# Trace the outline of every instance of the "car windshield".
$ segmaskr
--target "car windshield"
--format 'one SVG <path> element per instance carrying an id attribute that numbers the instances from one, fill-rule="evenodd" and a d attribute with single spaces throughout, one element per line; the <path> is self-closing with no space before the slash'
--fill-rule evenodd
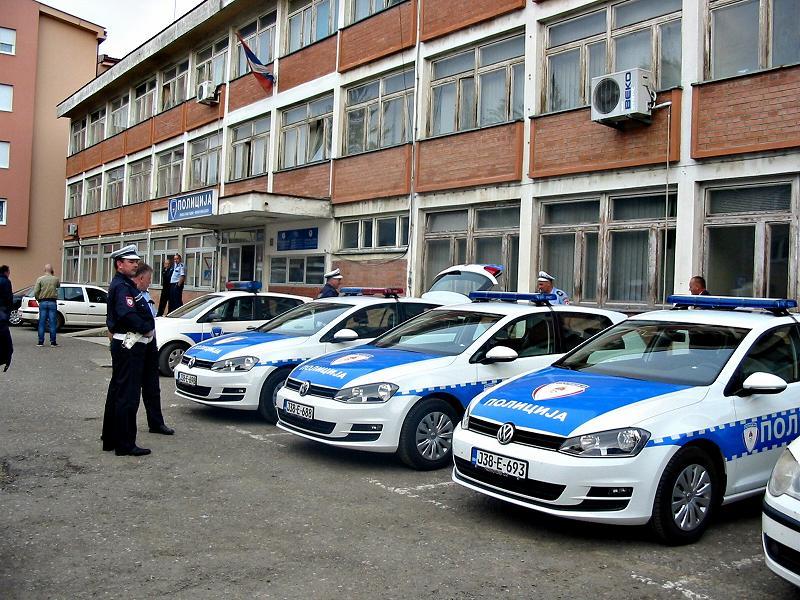
<path id="1" fill-rule="evenodd" d="M 454 292 L 466 295 L 474 291 L 482 291 L 490 289 L 493 285 L 492 281 L 485 275 L 468 271 L 457 271 L 453 272 L 449 272 L 437 278 L 430 287 L 429 292 Z"/>
<path id="2" fill-rule="evenodd" d="M 432 310 L 412 319 L 388 332 L 369 344 L 381 348 L 393 348 L 446 356 L 454 356 L 460 354 L 485 332 L 501 319 L 501 315 L 470 311 L 444 310 Z"/>
<path id="3" fill-rule="evenodd" d="M 309 336 L 315 334 L 335 319 L 353 307 L 351 304 L 319 303 L 312 302 L 297 306 L 259 327 L 257 331 L 296 336 Z"/>
<path id="4" fill-rule="evenodd" d="M 211 294 L 199 297 L 192 300 L 166 315 L 170 318 L 190 319 L 199 316 L 219 300 L 223 296 Z"/>
<path id="5" fill-rule="evenodd" d="M 626 321 L 613 327 L 553 364 L 554 367 L 596 374 L 623 377 L 647 381 L 656 381 L 691 386 L 704 386 L 712 383 L 749 330 L 742 328 L 668 322 Z"/>

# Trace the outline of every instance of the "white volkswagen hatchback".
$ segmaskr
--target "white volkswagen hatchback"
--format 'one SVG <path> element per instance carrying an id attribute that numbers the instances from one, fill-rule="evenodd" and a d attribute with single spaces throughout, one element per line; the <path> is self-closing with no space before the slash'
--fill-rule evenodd
<path id="1" fill-rule="evenodd" d="M 796 586 L 800 586 L 800 439 L 796 439 L 784 450 L 773 471 L 764 500 L 762 520 L 763 534 L 762 538 L 767 566 L 774 572 Z"/>
<path id="2" fill-rule="evenodd" d="M 61 283 L 58 291 L 57 306 L 57 324 L 59 331 L 63 326 L 74 327 L 97 327 L 106 325 L 107 301 L 107 292 L 103 289 L 94 285 L 71 283 Z M 24 296 L 21 302 L 18 314 L 22 322 L 36 324 L 39 318 L 39 309 L 38 302 L 31 296 Z"/>

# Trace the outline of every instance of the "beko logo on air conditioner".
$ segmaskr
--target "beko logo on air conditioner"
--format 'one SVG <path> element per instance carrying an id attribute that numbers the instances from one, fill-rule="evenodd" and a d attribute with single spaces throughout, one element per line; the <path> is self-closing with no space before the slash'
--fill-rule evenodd
<path id="1" fill-rule="evenodd" d="M 624 106 L 627 111 L 631 108 L 632 84 L 632 75 L 630 71 L 626 72 L 624 77 L 625 83 L 624 97 L 625 99 Z"/>

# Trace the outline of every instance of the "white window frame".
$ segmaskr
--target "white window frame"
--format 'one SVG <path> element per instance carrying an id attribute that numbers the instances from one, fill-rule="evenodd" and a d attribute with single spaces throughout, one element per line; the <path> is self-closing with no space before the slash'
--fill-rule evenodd
<path id="1" fill-rule="evenodd" d="M 181 192 L 183 187 L 183 170 L 185 154 L 183 146 L 178 146 L 160 153 L 156 155 L 156 180 L 155 197 L 160 198 L 170 196 Z M 168 157 L 169 161 L 162 163 L 162 158 Z"/>
<path id="2" fill-rule="evenodd" d="M 83 180 L 81 180 L 68 185 L 67 191 L 67 198 L 65 215 L 67 219 L 77 217 L 82 214 L 82 200 L 84 184 Z"/>
<path id="3" fill-rule="evenodd" d="M 102 174 L 98 174 L 86 178 L 85 183 L 85 200 L 82 214 L 89 214 L 100 211 L 102 208 Z"/>
<path id="4" fill-rule="evenodd" d="M 98 278 L 100 262 L 99 250 L 98 243 L 95 241 L 94 243 L 81 245 L 80 272 L 81 280 L 90 283 L 100 283 Z"/>
<path id="5" fill-rule="evenodd" d="M 100 242 L 100 260 L 98 274 L 99 282 L 103 284 L 108 284 L 113 279 L 115 272 L 114 260 L 111 258 L 111 254 L 122 247 L 122 241 L 118 241 L 114 242 Z"/>
<path id="6" fill-rule="evenodd" d="M 0 141 L 0 169 L 6 169 L 10 168 L 11 156 L 11 146 L 10 142 L 6 141 Z"/>
<path id="7" fill-rule="evenodd" d="M 191 289 L 213 289 L 215 278 L 215 272 L 217 268 L 216 251 L 216 241 L 213 233 L 187 235 L 183 239 L 184 248 L 183 259 L 186 270 L 185 286 Z M 210 257 L 211 275 L 208 284 L 202 285 L 202 267 Z M 201 270 L 198 275 L 198 266 Z"/>
<path id="8" fill-rule="evenodd" d="M 128 173 L 127 200 L 126 204 L 134 204 L 150 200 L 151 194 L 152 158 L 149 156 L 145 158 L 128 164 Z"/>
<path id="9" fill-rule="evenodd" d="M 153 278 L 152 282 L 154 287 L 163 287 L 163 283 L 161 280 L 163 266 L 163 262 L 167 257 L 171 260 L 175 253 L 181 253 L 180 239 L 176 236 L 171 237 L 151 238 L 151 251 L 153 274 Z"/>
<path id="10" fill-rule="evenodd" d="M 135 124 L 141 123 L 150 118 L 155 114 L 155 106 L 157 82 L 155 77 L 154 77 L 136 86 L 134 90 L 134 120 Z"/>
<path id="11" fill-rule="evenodd" d="M 88 115 L 81 118 L 72 120 L 70 130 L 70 154 L 75 154 L 83 150 L 86 146 Z"/>
<path id="12" fill-rule="evenodd" d="M 100 107 L 89 115 L 89 122 L 87 132 L 87 147 L 99 143 L 105 139 L 106 117 L 106 107 Z"/>
<path id="13" fill-rule="evenodd" d="M 182 103 L 187 99 L 187 95 L 189 75 L 189 60 L 187 59 L 178 63 L 167 69 L 161 71 L 160 101 L 160 111 L 165 111 Z"/>
<path id="14" fill-rule="evenodd" d="M 364 217 L 355 219 L 344 219 L 339 222 L 339 249 L 343 252 L 370 250 L 381 251 L 406 248 L 408 244 L 408 226 L 409 218 L 407 214 L 398 214 L 396 215 L 384 215 Z M 395 219 L 395 245 L 378 245 L 378 221 Z M 358 234 L 357 238 L 358 242 L 356 246 L 345 246 L 344 239 L 344 227 L 356 224 Z M 365 239 L 367 230 L 371 231 L 369 242 Z"/>
<path id="15" fill-rule="evenodd" d="M 67 282 L 72 281 L 76 282 L 80 281 L 80 246 L 74 245 L 72 246 L 64 246 L 64 250 L 62 268 L 62 279 Z M 75 264 L 69 265 L 72 261 Z"/>
<path id="16" fill-rule="evenodd" d="M 124 200 L 125 168 L 123 165 L 109 170 L 105 172 L 104 195 L 104 210 L 122 207 Z"/>
<path id="17" fill-rule="evenodd" d="M 333 94 L 326 95 L 309 101 L 305 103 L 286 108 L 281 114 L 280 163 L 280 168 L 291 168 L 329 160 L 331 156 L 333 117 Z M 323 139 L 322 144 L 322 158 L 311 156 L 310 135 L 311 127 L 318 127 L 321 122 Z M 325 112 L 317 112 L 316 107 L 325 107 L 327 103 L 331 103 L 329 109 Z M 294 118 L 300 114 L 305 107 L 305 116 L 288 123 L 289 118 Z M 287 140 L 288 135 L 295 140 L 292 148 Z M 291 149 L 293 155 L 289 161 L 287 155 Z"/>
<path id="18" fill-rule="evenodd" d="M 264 65 L 272 63 L 275 55 L 276 25 L 277 12 L 274 10 L 239 28 L 239 33 L 247 45 Z M 236 63 L 234 67 L 234 76 L 241 76 L 250 72 L 249 64 L 244 53 L 241 42 L 236 42 Z"/>
<path id="19" fill-rule="evenodd" d="M 16 51 L 16 30 L 8 28 L 0 27 L 0 54 L 15 55 Z"/>
<path id="20" fill-rule="evenodd" d="M 226 68 L 229 45 L 229 39 L 225 37 L 195 53 L 195 86 L 199 86 L 200 82 L 211 81 L 217 86 L 227 81 L 227 75 Z"/>
<path id="21" fill-rule="evenodd" d="M 220 165 L 222 149 L 222 132 L 218 131 L 209 135 L 189 141 L 190 166 L 189 189 L 195 189 L 215 185 L 220 182 Z"/>
<path id="22" fill-rule="evenodd" d="M 7 226 L 7 214 L 8 202 L 6 198 L 0 198 L 0 225 Z"/>
<path id="23" fill-rule="evenodd" d="M 405 2 L 407 0 L 348 0 L 347 9 L 347 24 L 351 24 L 368 18 L 373 15 L 392 7 Z M 366 13 L 358 16 L 358 11 L 359 7 L 366 7 Z"/>
<path id="24" fill-rule="evenodd" d="M 112 100 L 111 105 L 110 118 L 107 125 L 107 138 L 119 133 L 128 128 L 130 116 L 130 95 L 127 93 Z"/>
<path id="25" fill-rule="evenodd" d="M 338 0 L 296 0 L 289 2 L 286 26 L 286 54 L 292 53 L 336 33 L 338 29 Z M 324 34 L 319 33 L 319 9 L 322 4 L 328 4 L 328 23 Z M 296 39 L 296 32 L 292 30 L 292 24 L 300 22 L 300 40 Z"/>
<path id="26" fill-rule="evenodd" d="M 320 272 L 320 279 L 315 281 L 309 281 L 308 264 L 308 259 L 312 259 L 321 260 L 323 265 L 322 272 L 324 273 L 325 258 L 324 255 L 318 255 L 304 255 L 270 256 L 270 264 L 269 285 L 311 285 L 318 286 L 324 284 L 324 278 Z M 303 261 L 303 272 L 304 274 L 303 281 L 294 281 L 290 280 L 290 265 L 291 261 Z M 285 279 L 282 281 L 276 281 L 273 277 L 273 264 L 277 262 L 284 262 Z"/>
<path id="27" fill-rule="evenodd" d="M 13 94 L 14 86 L 10 84 L 6 84 L 0 83 L 0 91 L 5 90 L 7 91 L 7 95 L 8 101 L 7 105 L 0 103 L 0 112 L 13 112 Z M 3 95 L 0 95 L 0 100 L 2 100 Z"/>
<path id="28" fill-rule="evenodd" d="M 253 120 L 235 125 L 230 128 L 230 156 L 229 181 L 265 175 L 269 169 L 269 154 L 271 130 L 271 115 L 268 114 Z M 263 158 L 256 165 L 253 150 L 255 143 L 263 147 Z"/>

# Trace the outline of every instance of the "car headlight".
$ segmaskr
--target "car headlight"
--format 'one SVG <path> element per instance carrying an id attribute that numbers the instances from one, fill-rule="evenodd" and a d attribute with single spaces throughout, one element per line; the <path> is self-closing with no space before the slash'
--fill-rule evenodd
<path id="1" fill-rule="evenodd" d="M 249 371 L 257 364 L 259 359 L 253 356 L 244 356 L 226 359 L 222 359 L 213 363 L 211 370 L 214 371 L 225 371 L 229 372 L 240 371 Z"/>
<path id="2" fill-rule="evenodd" d="M 636 456 L 644 447 L 650 437 L 650 432 L 637 428 L 624 428 L 577 436 L 565 440 L 558 451 L 581 457 L 625 457 Z"/>
<path id="3" fill-rule="evenodd" d="M 385 402 L 389 400 L 399 389 L 397 385 L 390 383 L 376 383 L 345 388 L 338 392 L 334 399 L 337 401 L 347 403 L 368 403 Z"/>
<path id="4" fill-rule="evenodd" d="M 468 424 L 469 416 L 471 412 L 475 405 L 477 405 L 481 398 L 473 398 L 468 405 L 465 411 L 461 421 L 461 425 L 462 429 L 467 430 L 468 428 Z"/>
<path id="5" fill-rule="evenodd" d="M 786 448 L 778 460 L 773 470 L 768 486 L 768 491 L 772 496 L 777 497 L 786 494 L 796 499 L 800 500 L 800 465 L 790 450 Z"/>

